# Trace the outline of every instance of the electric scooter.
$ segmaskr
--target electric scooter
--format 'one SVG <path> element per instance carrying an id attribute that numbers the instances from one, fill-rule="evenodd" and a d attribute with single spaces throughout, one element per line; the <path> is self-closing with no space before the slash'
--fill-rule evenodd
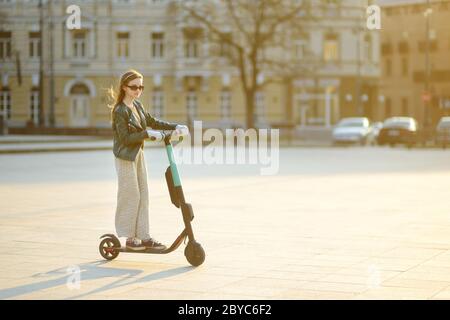
<path id="1" fill-rule="evenodd" d="M 181 209 L 181 211 L 185 227 L 184 229 L 172 244 L 171 246 L 163 250 L 148 248 L 144 250 L 132 250 L 121 246 L 120 240 L 113 234 L 105 234 L 100 237 L 101 241 L 99 247 L 99 251 L 102 257 L 107 260 L 111 260 L 116 259 L 120 252 L 133 253 L 156 254 L 167 254 L 177 249 L 186 238 L 188 238 L 188 242 L 185 248 L 184 253 L 188 262 L 193 266 L 199 266 L 205 261 L 205 252 L 201 245 L 195 239 L 191 223 L 194 218 L 194 214 L 191 204 L 186 202 L 184 196 L 180 178 L 176 164 L 174 159 L 173 148 L 171 141 L 172 138 L 179 137 L 179 141 L 182 141 L 183 137 L 189 133 L 184 132 L 179 135 L 175 135 L 173 130 L 163 130 L 159 131 L 153 130 L 148 130 L 150 140 L 155 141 L 164 141 L 169 163 L 170 164 L 165 171 L 165 176 L 171 201 L 176 207 Z"/>

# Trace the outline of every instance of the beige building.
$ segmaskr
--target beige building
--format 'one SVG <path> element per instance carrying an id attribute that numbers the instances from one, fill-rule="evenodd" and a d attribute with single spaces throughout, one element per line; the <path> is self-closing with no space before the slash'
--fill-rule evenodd
<path id="1" fill-rule="evenodd" d="M 187 123 L 193 120 L 203 120 L 206 126 L 245 126 L 245 101 L 239 82 L 239 72 L 223 59 L 214 57 L 205 32 L 184 22 L 183 16 L 176 10 L 177 0 L 53 0 L 50 6 L 48 1 L 44 1 L 45 25 L 43 36 L 44 84 L 43 122 L 46 126 L 50 124 L 49 35 L 53 34 L 54 88 L 54 118 L 56 127 L 93 128 L 110 127 L 105 90 L 117 81 L 120 75 L 129 68 L 138 69 L 144 76 L 145 89 L 141 100 L 151 113 L 166 120 Z M 293 68 L 302 65 L 315 65 L 314 71 L 307 74 L 299 73 L 280 83 L 269 84 L 256 96 L 256 110 L 259 127 L 292 120 L 298 126 L 330 126 L 344 116 L 362 115 L 375 116 L 380 104 L 378 91 L 379 63 L 379 32 L 366 30 L 366 7 L 372 1 L 360 0 L 329 1 L 326 5 L 313 5 L 311 10 L 321 18 L 306 25 L 306 33 L 291 40 L 288 52 Z M 39 124 L 39 46 L 40 38 L 38 0 L 0 0 L 0 106 L 8 120 L 9 127 L 20 128 Z M 67 7 L 74 4 L 81 8 L 81 30 L 70 30 L 66 27 Z M 271 76 L 262 74 L 259 81 L 267 81 Z M 19 59 L 22 81 L 19 85 L 18 71 Z M 54 26 L 52 34 L 49 28 L 50 16 Z"/>
<path id="2" fill-rule="evenodd" d="M 428 116 L 430 126 L 434 126 L 441 116 L 450 114 L 450 0 L 429 0 L 430 8 L 425 0 L 398 1 L 387 1 L 383 8 L 381 40 L 382 52 L 382 78 L 380 91 L 384 96 L 384 107 L 379 109 L 376 117 L 381 120 L 390 116 L 411 116 L 416 118 L 421 125 L 425 125 L 425 116 Z M 427 91 L 426 63 L 427 55 L 427 14 L 429 21 L 429 90 Z"/>
<path id="3" fill-rule="evenodd" d="M 380 71 L 379 38 L 379 31 L 367 29 L 367 7 L 376 2 L 363 0 L 345 0 L 341 1 L 321 1 L 328 6 L 319 6 L 320 1 L 312 1 L 316 4 L 315 15 L 322 17 L 309 24 L 305 38 L 300 41 L 294 39 L 294 43 L 297 47 L 299 43 L 304 47 L 303 51 L 311 51 L 314 58 L 302 57 L 301 53 L 299 64 L 315 65 L 315 72 L 307 74 L 299 74 L 290 84 L 292 96 L 293 116 L 294 122 L 300 126 L 319 126 L 330 127 L 343 117 L 358 116 L 365 116 L 372 118 L 380 104 L 378 90 Z"/>

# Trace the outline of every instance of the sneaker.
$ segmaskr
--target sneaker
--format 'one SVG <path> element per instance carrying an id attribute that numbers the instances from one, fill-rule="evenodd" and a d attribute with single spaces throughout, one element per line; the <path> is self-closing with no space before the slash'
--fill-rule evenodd
<path id="1" fill-rule="evenodd" d="M 126 248 L 132 250 L 145 250 L 145 246 L 141 244 L 135 239 L 134 239 L 131 238 L 126 240 Z"/>
<path id="2" fill-rule="evenodd" d="M 166 246 L 151 238 L 144 240 L 142 240 L 142 245 L 143 245 L 148 249 L 164 250 L 167 248 Z"/>

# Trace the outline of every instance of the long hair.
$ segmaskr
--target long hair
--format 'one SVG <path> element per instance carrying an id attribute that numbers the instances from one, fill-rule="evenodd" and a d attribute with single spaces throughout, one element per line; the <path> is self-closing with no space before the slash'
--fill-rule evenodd
<path id="1" fill-rule="evenodd" d="M 125 96 L 125 92 L 122 87 L 125 86 L 131 81 L 138 78 L 143 78 L 142 74 L 141 74 L 135 70 L 130 69 L 121 76 L 119 83 L 116 89 L 112 86 L 107 90 L 107 94 L 111 102 L 108 106 L 111 112 L 111 124 L 114 120 L 114 112 L 116 108 L 123 100 Z"/>

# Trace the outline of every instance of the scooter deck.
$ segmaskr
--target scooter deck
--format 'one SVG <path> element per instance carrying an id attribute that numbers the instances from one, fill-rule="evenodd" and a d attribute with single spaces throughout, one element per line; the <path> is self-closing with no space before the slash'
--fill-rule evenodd
<path id="1" fill-rule="evenodd" d="M 116 248 L 118 247 L 108 247 L 104 249 L 107 251 L 113 251 L 118 250 L 119 252 L 132 253 L 143 253 L 162 254 L 166 253 L 169 251 L 168 248 L 162 250 L 160 249 L 156 249 L 148 248 L 140 250 L 135 250 L 124 247 Z"/>
<path id="2" fill-rule="evenodd" d="M 119 252 L 133 253 L 144 253 L 161 254 L 166 253 L 168 250 L 168 248 L 164 249 L 156 249 L 148 248 L 141 250 L 136 250 L 130 249 L 126 247 L 121 247 L 119 250 Z"/>

